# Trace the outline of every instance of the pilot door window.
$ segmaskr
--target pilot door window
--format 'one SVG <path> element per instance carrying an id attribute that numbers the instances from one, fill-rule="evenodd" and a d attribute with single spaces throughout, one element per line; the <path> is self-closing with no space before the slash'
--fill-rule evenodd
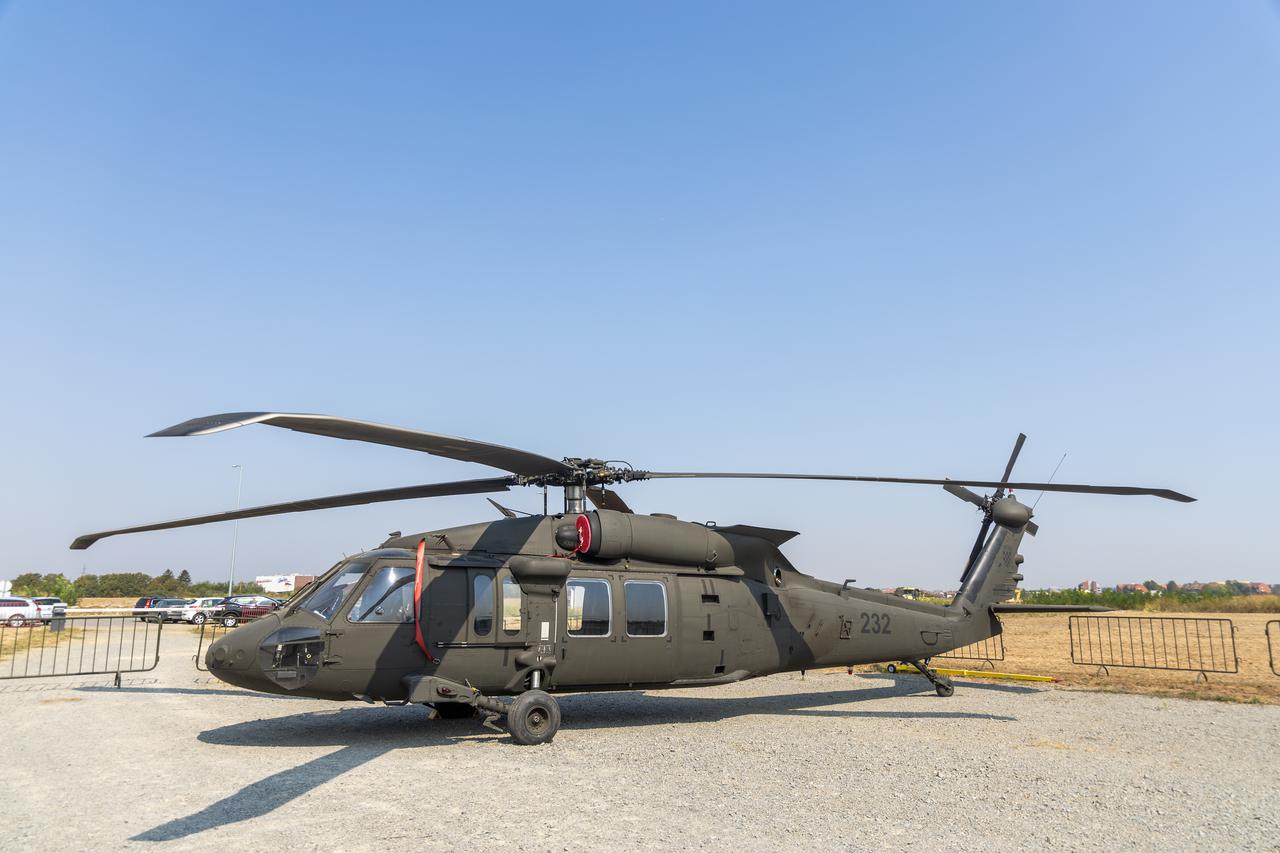
<path id="1" fill-rule="evenodd" d="M 609 635 L 611 627 L 611 611 L 612 607 L 609 581 L 601 579 L 576 579 L 567 581 L 566 588 L 567 612 L 567 633 L 574 637 L 603 637 Z"/>
<path id="2" fill-rule="evenodd" d="M 667 611 L 667 603 L 665 585 L 658 581 L 624 581 L 624 593 L 626 612 L 626 632 L 629 637 L 661 637 L 666 635 Z"/>
<path id="3" fill-rule="evenodd" d="M 518 582 L 510 578 L 505 578 L 502 583 L 502 626 L 504 633 L 515 634 L 519 633 L 522 627 L 522 594 Z"/>
<path id="4" fill-rule="evenodd" d="M 376 572 L 352 607 L 348 617 L 351 622 L 376 623 L 408 623 L 414 621 L 413 606 L 413 595 L 416 570 L 414 566 L 386 566 Z"/>

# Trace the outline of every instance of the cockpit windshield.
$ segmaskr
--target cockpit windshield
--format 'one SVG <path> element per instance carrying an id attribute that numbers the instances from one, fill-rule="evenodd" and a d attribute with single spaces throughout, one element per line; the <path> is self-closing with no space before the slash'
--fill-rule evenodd
<path id="1" fill-rule="evenodd" d="M 302 608 L 316 614 L 326 620 L 330 620 L 338 611 L 364 575 L 371 564 L 370 562 L 352 562 L 342 567 L 307 596 Z"/>

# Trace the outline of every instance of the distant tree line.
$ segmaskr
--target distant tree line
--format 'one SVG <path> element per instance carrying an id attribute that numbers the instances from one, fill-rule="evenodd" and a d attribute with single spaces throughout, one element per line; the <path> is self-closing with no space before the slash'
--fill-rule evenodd
<path id="1" fill-rule="evenodd" d="M 1206 585 L 1203 589 L 1185 590 L 1172 581 L 1165 585 L 1148 582 L 1147 591 L 1122 591 L 1107 589 L 1094 593 L 1076 589 L 1060 590 L 1026 590 L 1020 600 L 1027 603 L 1056 604 L 1098 605 L 1127 610 L 1191 611 L 1214 612 L 1280 612 L 1280 595 L 1261 595 L 1253 593 L 1248 584 L 1233 581 Z M 1157 590 L 1161 590 L 1160 594 L 1152 594 Z"/>
<path id="2" fill-rule="evenodd" d="M 75 604 L 82 598 L 112 597 L 127 597 L 155 595 L 179 598 L 226 595 L 226 584 L 218 581 L 193 582 L 188 571 L 184 569 L 176 575 L 172 570 L 166 570 L 155 577 L 142 573 L 112 573 L 100 575 L 86 574 L 69 581 L 62 573 L 43 574 L 31 572 L 18 575 L 13 581 L 13 594 L 23 596 L 55 596 L 70 604 Z M 234 585 L 234 594 L 264 593 L 262 587 L 249 581 Z"/>

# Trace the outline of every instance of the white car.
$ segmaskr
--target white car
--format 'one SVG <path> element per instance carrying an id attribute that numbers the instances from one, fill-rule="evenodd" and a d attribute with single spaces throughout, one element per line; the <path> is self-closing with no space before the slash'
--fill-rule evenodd
<path id="1" fill-rule="evenodd" d="M 192 600 L 182 608 L 179 620 L 195 625 L 200 625 L 208 620 L 210 611 L 218 606 L 225 599 L 222 597 L 205 597 Z"/>
<path id="2" fill-rule="evenodd" d="M 25 624 L 38 622 L 40 618 L 39 610 L 35 602 L 28 598 L 15 596 L 0 597 L 0 621 L 14 627 L 19 627 Z"/>

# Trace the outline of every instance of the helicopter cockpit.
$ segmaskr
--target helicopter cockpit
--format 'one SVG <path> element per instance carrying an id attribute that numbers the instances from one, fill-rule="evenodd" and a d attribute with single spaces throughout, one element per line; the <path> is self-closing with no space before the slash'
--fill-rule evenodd
<path id="1" fill-rule="evenodd" d="M 396 551 L 392 557 L 397 563 L 386 563 L 382 561 L 351 607 L 348 618 L 352 622 L 404 623 L 413 621 L 413 585 L 416 574 L 415 565 L 398 563 L 398 559 L 413 560 L 412 555 L 397 549 L 384 549 Z M 330 622 L 338 614 L 374 564 L 377 552 L 346 560 L 300 599 L 296 607 L 288 610 L 303 610 Z"/>
<path id="2" fill-rule="evenodd" d="M 251 689 L 295 692 L 304 686 L 324 691 L 329 685 L 317 682 L 322 666 L 333 666 L 333 676 L 318 681 L 336 680 L 335 688 L 360 679 L 388 649 L 405 647 L 413 634 L 416 567 L 414 555 L 403 549 L 381 549 L 353 556 L 335 565 L 297 598 L 275 614 L 246 625 L 213 643 L 205 656 L 209 671 L 224 681 Z"/>

